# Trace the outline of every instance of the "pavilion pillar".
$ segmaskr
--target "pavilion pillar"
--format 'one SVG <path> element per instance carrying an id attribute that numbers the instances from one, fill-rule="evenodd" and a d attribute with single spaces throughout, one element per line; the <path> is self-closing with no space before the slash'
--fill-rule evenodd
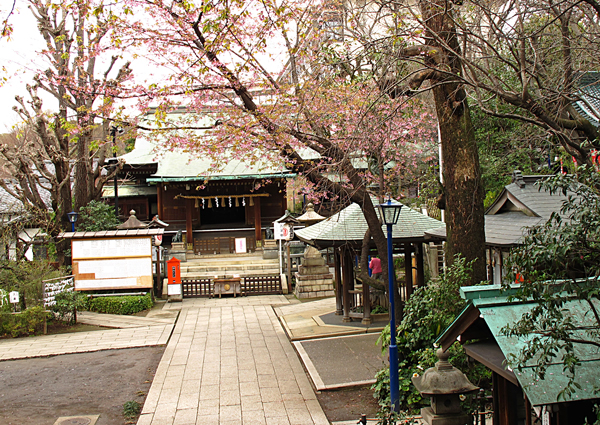
<path id="1" fill-rule="evenodd" d="M 256 197 L 253 199 L 254 203 L 254 217 L 255 235 L 255 239 L 257 242 L 262 240 L 261 216 L 261 210 L 260 197 Z"/>
<path id="2" fill-rule="evenodd" d="M 157 206 L 158 214 L 160 219 L 163 220 L 165 219 L 164 214 L 164 190 L 163 186 L 160 182 L 157 186 Z"/>
<path id="3" fill-rule="evenodd" d="M 424 286 L 425 282 L 424 269 L 424 247 L 422 243 L 417 243 L 415 246 L 416 250 L 415 251 L 416 256 L 417 278 L 417 285 L 420 287 Z"/>
<path id="4" fill-rule="evenodd" d="M 408 300 L 412 294 L 413 289 L 412 268 L 412 243 L 404 243 L 405 265 L 405 301 L 409 301 Z"/>
<path id="5" fill-rule="evenodd" d="M 186 250 L 191 243 L 193 250 L 193 235 L 192 220 L 192 216 L 194 208 L 194 199 L 186 199 Z"/>
<path id="6" fill-rule="evenodd" d="M 344 249 L 342 259 L 342 269 L 343 291 L 343 315 L 342 322 L 351 322 L 350 313 L 351 304 L 350 293 L 351 288 L 350 287 L 352 279 L 353 263 L 351 255 L 349 250 Z"/>
<path id="7" fill-rule="evenodd" d="M 341 265 L 340 248 L 334 246 L 334 280 L 335 284 L 336 306 L 336 315 L 343 315 L 343 289 L 342 280 Z"/>
<path id="8" fill-rule="evenodd" d="M 368 325 L 372 323 L 371 316 L 371 311 L 370 290 L 370 286 L 363 282 L 363 317 L 361 323 Z"/>

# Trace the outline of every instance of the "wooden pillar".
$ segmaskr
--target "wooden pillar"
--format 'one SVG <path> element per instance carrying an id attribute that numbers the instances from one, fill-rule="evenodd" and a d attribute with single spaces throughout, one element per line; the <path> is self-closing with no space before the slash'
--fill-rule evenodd
<path id="1" fill-rule="evenodd" d="M 292 293 L 292 267 L 291 256 L 290 243 L 289 241 L 285 243 L 286 249 L 287 271 L 287 281 L 288 293 Z"/>
<path id="2" fill-rule="evenodd" d="M 416 256 L 417 278 L 417 285 L 420 287 L 424 286 L 425 282 L 424 267 L 424 247 L 423 243 L 418 243 L 415 245 L 416 251 Z"/>
<path id="3" fill-rule="evenodd" d="M 372 323 L 371 318 L 371 311 L 370 290 L 370 286 L 363 282 L 363 317 L 361 323 L 368 325 Z"/>
<path id="4" fill-rule="evenodd" d="M 254 217 L 255 235 L 255 239 L 256 241 L 260 241 L 262 240 L 261 217 L 261 210 L 260 197 L 255 197 L 254 199 L 253 197 L 254 205 Z"/>
<path id="5" fill-rule="evenodd" d="M 342 269 L 343 291 L 343 322 L 351 322 L 352 320 L 349 315 L 350 311 L 351 304 L 350 295 L 350 285 L 352 277 L 353 262 L 350 253 L 347 249 L 344 249 L 342 256 Z"/>
<path id="6" fill-rule="evenodd" d="M 164 209 L 163 211 L 164 205 L 164 190 L 163 186 L 160 182 L 157 186 L 157 207 L 159 218 L 164 221 Z"/>
<path id="7" fill-rule="evenodd" d="M 342 282 L 341 263 L 340 248 L 334 246 L 334 280 L 335 284 L 336 306 L 336 315 L 343 315 L 343 287 Z"/>
<path id="8" fill-rule="evenodd" d="M 499 398 L 498 380 L 499 376 L 497 373 L 492 371 L 492 408 L 493 412 L 492 419 L 492 425 L 500 425 Z"/>
<path id="9" fill-rule="evenodd" d="M 193 250 L 193 237 L 192 218 L 194 207 L 194 199 L 186 199 L 186 251 L 190 243 Z"/>
<path id="10" fill-rule="evenodd" d="M 493 372 L 492 376 L 494 403 L 494 412 L 493 425 L 510 425 L 517 424 L 518 410 L 520 409 L 518 405 L 518 398 L 521 392 L 518 387 L 498 374 Z"/>
<path id="11" fill-rule="evenodd" d="M 404 243 L 405 265 L 405 301 L 409 301 L 408 300 L 412 294 L 413 287 L 412 270 L 412 244 L 408 243 Z"/>

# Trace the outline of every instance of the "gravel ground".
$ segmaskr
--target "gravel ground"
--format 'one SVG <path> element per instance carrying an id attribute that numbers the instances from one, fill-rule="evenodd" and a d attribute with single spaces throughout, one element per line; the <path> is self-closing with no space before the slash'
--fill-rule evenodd
<path id="1" fill-rule="evenodd" d="M 58 356 L 8 361 L 0 362 L 0 424 L 11 425 L 53 425 L 60 416 L 91 415 L 101 415 L 97 425 L 122 425 L 127 422 L 123 416 L 123 404 L 134 399 L 142 405 L 165 347 L 145 347 L 138 348 L 101 351 L 92 353 L 68 354 Z"/>

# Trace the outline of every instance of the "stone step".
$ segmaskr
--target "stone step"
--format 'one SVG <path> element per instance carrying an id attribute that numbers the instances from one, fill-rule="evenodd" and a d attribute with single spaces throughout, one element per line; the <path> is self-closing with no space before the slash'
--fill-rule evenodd
<path id="1" fill-rule="evenodd" d="M 232 277 L 236 275 L 241 277 L 256 276 L 279 275 L 279 259 L 263 259 L 262 253 L 251 253 L 249 254 L 232 254 L 196 256 L 188 256 L 188 260 L 181 263 L 181 277 L 190 279 L 199 278 Z"/>
<path id="2" fill-rule="evenodd" d="M 238 258 L 234 257 L 218 258 L 196 258 L 190 259 L 188 255 L 187 261 L 183 262 L 182 265 L 193 265 L 222 264 L 252 264 L 256 263 L 263 264 L 267 264 L 279 261 L 276 259 L 265 259 L 261 256 L 257 257 L 250 257 Z"/>
<path id="3" fill-rule="evenodd" d="M 241 277 L 239 278 L 262 276 L 274 276 L 279 275 L 279 270 L 263 270 L 261 271 L 255 271 L 235 272 L 225 271 L 213 272 L 191 273 L 182 273 L 181 276 L 182 279 L 205 279 L 224 278 Z"/>
<path id="4" fill-rule="evenodd" d="M 189 273 L 210 272 L 214 272 L 226 270 L 235 271 L 263 270 L 275 269 L 279 269 L 279 264 L 239 264 L 234 265 L 210 265 L 202 266 L 198 265 L 183 267 L 181 267 L 181 271 Z"/>

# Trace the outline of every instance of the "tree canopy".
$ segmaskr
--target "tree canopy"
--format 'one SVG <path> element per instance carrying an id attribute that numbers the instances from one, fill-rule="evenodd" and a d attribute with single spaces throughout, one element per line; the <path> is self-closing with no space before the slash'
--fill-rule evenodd
<path id="1" fill-rule="evenodd" d="M 563 364 L 569 378 L 569 384 L 564 390 L 565 395 L 576 389 L 575 377 L 580 363 L 578 345 L 600 347 L 600 293 L 599 289 L 600 269 L 600 195 L 598 191 L 600 176 L 595 169 L 581 167 L 579 180 L 571 175 L 559 175 L 547 179 L 540 185 L 552 192 L 560 192 L 567 196 L 560 213 L 554 213 L 548 221 L 529 230 L 521 246 L 512 253 L 508 265 L 512 269 L 511 280 L 521 283 L 515 299 L 534 302 L 534 307 L 518 321 L 504 329 L 505 334 L 525 338 L 525 347 L 517 357 L 509 360 L 520 367 L 535 359 L 535 372 L 544 379 L 546 368 L 558 358 Z M 585 313 L 585 323 L 579 323 L 570 313 L 567 307 L 572 300 L 580 300 Z"/>
<path id="2" fill-rule="evenodd" d="M 118 168 L 105 168 L 105 159 L 109 150 L 108 129 L 118 112 L 115 101 L 123 91 L 123 85 L 130 76 L 129 63 L 110 53 L 112 47 L 109 40 L 112 29 L 112 13 L 101 8 L 102 2 L 79 0 L 58 3 L 44 0 L 28 0 L 27 4 L 37 23 L 39 32 L 46 46 L 38 53 L 45 61 L 47 68 L 37 70 L 32 84 L 27 86 L 27 93 L 16 98 L 19 106 L 15 108 L 22 118 L 23 124 L 13 130 L 12 136 L 18 143 L 3 144 L 0 155 L 12 178 L 0 180 L 0 185 L 31 212 L 30 220 L 53 237 L 62 231 L 70 228 L 67 213 L 73 210 L 77 211 L 90 201 L 100 197 L 104 183 L 116 173 Z M 41 91 L 54 98 L 59 106 L 55 111 L 46 111 Z M 62 258 L 62 244 L 58 244 L 59 262 Z"/>

